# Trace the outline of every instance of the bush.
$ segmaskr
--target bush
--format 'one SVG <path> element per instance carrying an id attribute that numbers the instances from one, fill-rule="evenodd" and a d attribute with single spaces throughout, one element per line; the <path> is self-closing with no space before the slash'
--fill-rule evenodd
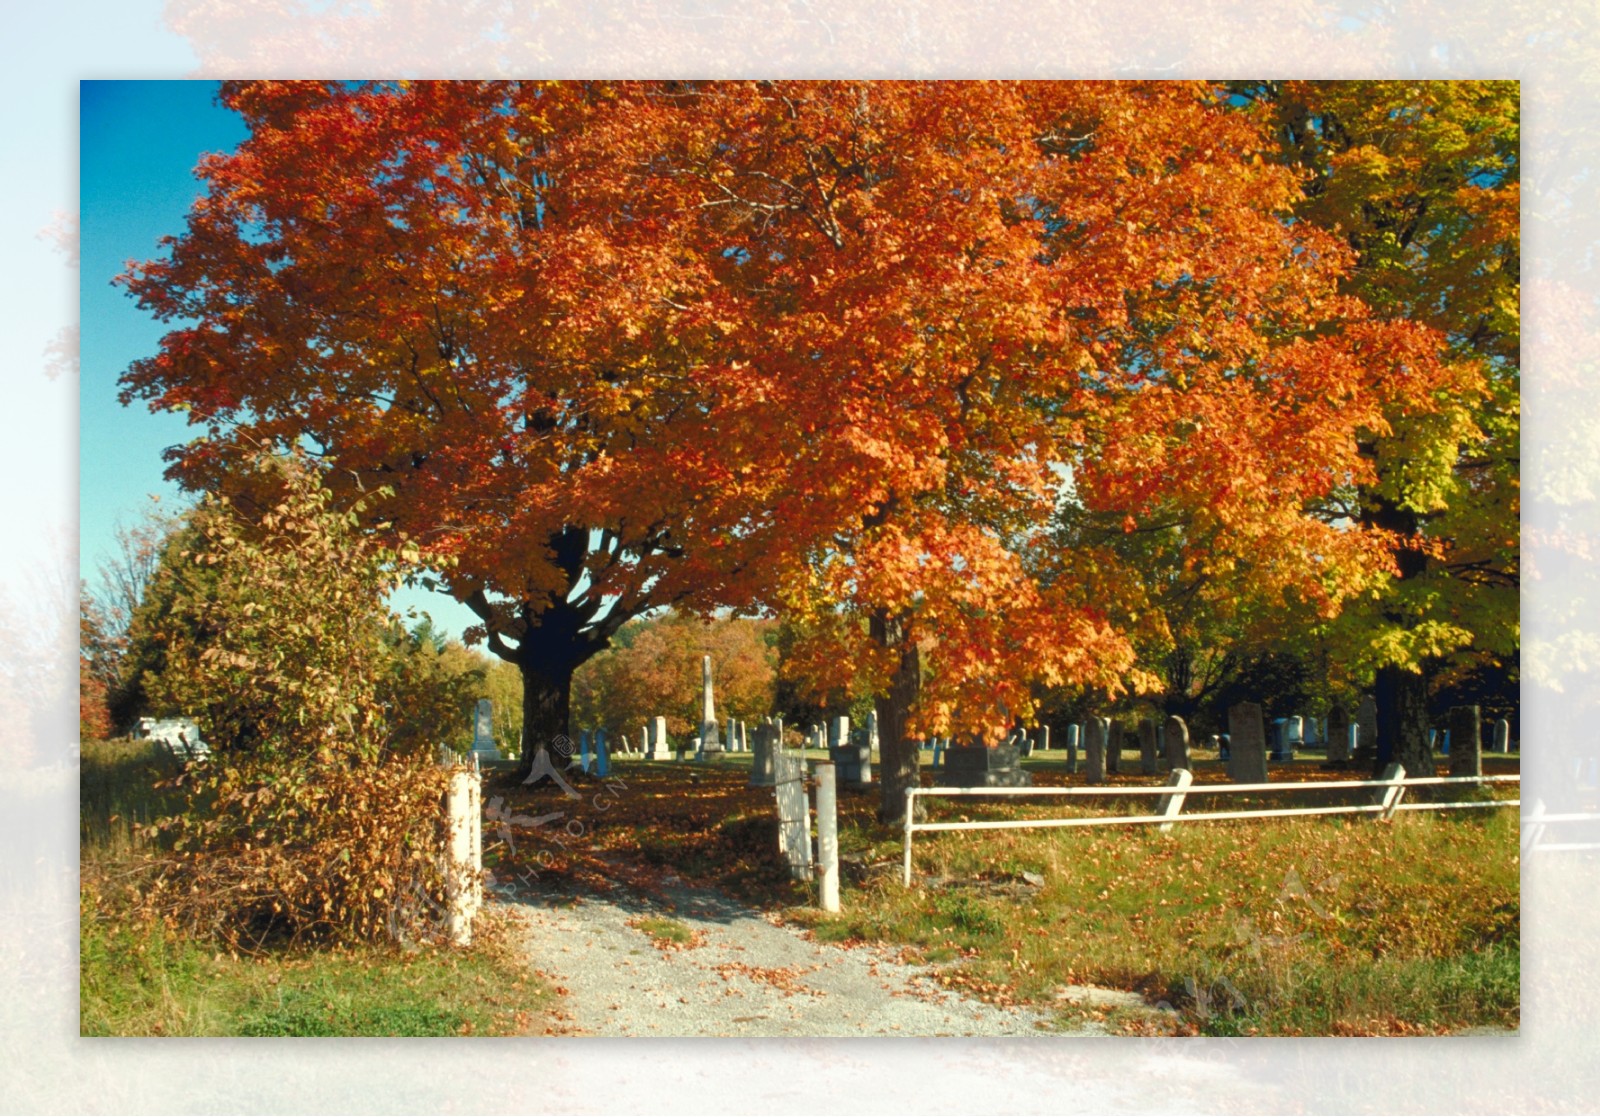
<path id="1" fill-rule="evenodd" d="M 404 701 L 436 675 L 395 664 L 414 647 L 393 637 L 394 619 L 382 600 L 397 578 L 404 557 L 382 550 L 359 531 L 357 513 L 336 513 L 311 468 L 299 459 L 262 458 L 250 478 L 256 494 L 237 503 L 266 511 L 249 518 L 223 497 L 207 497 L 171 546 L 135 626 L 162 652 L 142 681 L 156 713 L 193 712 L 212 751 L 210 759 L 190 765 L 176 783 L 186 794 L 185 810 L 155 827 L 171 853 L 157 875 L 154 896 L 157 909 L 236 948 L 252 949 L 272 938 L 407 939 L 429 934 L 443 901 L 444 773 L 432 759 L 447 727 L 417 724 L 418 709 L 457 718 L 458 694 L 439 707 Z"/>
<path id="2" fill-rule="evenodd" d="M 193 765 L 180 780 L 189 790 L 192 809 L 159 825 L 173 849 L 154 886 L 160 908 L 235 949 L 255 949 L 267 941 L 284 939 L 413 940 L 434 935 L 445 903 L 442 855 L 446 828 L 441 804 L 448 773 L 424 758 L 393 756 L 380 765 L 361 765 L 329 751 L 300 764 Z"/>

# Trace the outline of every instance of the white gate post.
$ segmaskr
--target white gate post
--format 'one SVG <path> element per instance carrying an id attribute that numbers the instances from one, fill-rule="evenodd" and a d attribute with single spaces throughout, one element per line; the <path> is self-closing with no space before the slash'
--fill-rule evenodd
<path id="1" fill-rule="evenodd" d="M 482 902 L 481 851 L 481 779 L 478 773 L 464 766 L 453 765 L 449 772 L 446 796 L 447 834 L 445 854 L 445 875 L 448 935 L 452 943 L 462 947 L 470 944 L 472 920 Z"/>
<path id="2" fill-rule="evenodd" d="M 818 840 L 818 859 L 820 863 L 820 895 L 822 909 L 827 912 L 840 912 L 836 777 L 835 764 L 822 762 L 814 769 L 817 781 L 816 802 Z"/>

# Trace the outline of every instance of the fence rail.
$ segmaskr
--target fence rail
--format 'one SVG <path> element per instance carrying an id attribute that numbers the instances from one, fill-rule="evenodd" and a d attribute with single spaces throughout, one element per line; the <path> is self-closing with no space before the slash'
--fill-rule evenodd
<path id="1" fill-rule="evenodd" d="M 1240 783 L 1192 785 L 1192 775 L 1187 769 L 1175 769 L 1165 785 L 1133 787 L 992 788 L 956 787 L 907 788 L 903 843 L 903 882 L 909 888 L 912 878 L 912 845 L 915 832 L 1076 827 L 1156 824 L 1166 831 L 1179 822 L 1357 814 L 1374 814 L 1388 820 L 1398 811 L 1490 808 L 1520 806 L 1520 799 L 1440 803 L 1400 803 L 1407 788 L 1427 786 L 1505 783 L 1520 783 L 1520 775 L 1431 777 L 1407 778 L 1401 765 L 1391 765 L 1381 779 L 1288 783 Z M 1106 796 L 1158 796 L 1157 813 L 1146 815 L 1114 815 L 1065 818 L 916 823 L 915 800 L 919 797 L 1015 797 L 1098 798 Z M 1294 792 L 1369 788 L 1383 793 L 1377 802 L 1323 807 L 1283 808 L 1182 813 L 1188 796 L 1266 792 Z"/>

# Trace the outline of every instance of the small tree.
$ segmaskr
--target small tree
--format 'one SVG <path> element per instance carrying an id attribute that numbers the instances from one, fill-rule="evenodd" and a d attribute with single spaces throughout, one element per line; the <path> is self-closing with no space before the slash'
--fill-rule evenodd
<path id="1" fill-rule="evenodd" d="M 175 911 L 232 945 L 250 947 L 271 936 L 405 938 L 423 931 L 443 895 L 440 877 L 442 770 L 432 763 L 433 747 L 447 726 L 419 726 L 407 695 L 438 672 L 420 662 L 408 634 L 397 642 L 383 599 L 398 573 L 398 558 L 354 529 L 359 510 L 336 513 L 313 471 L 298 459 L 261 458 L 256 464 L 263 491 L 275 494 L 256 516 L 245 516 L 229 500 L 209 496 L 196 511 L 189 534 L 169 550 L 137 623 L 150 628 L 142 636 L 163 649 L 158 668 L 145 671 L 142 682 L 155 713 L 193 713 L 213 750 L 209 761 L 191 765 L 182 779 L 190 791 L 187 812 L 164 823 L 176 854 L 166 870 L 176 884 L 162 891 Z"/>
<path id="2" fill-rule="evenodd" d="M 333 511 L 311 472 L 293 460 L 267 458 L 256 463 L 281 496 L 256 518 L 245 517 L 226 497 L 210 496 L 196 509 L 189 531 L 176 536 L 135 620 L 135 639 L 160 649 L 159 658 L 144 667 L 139 682 L 154 715 L 193 714 L 213 748 L 231 757 L 261 753 L 287 760 L 308 757 L 338 741 L 338 747 L 372 761 L 386 742 L 386 719 L 379 691 L 389 617 L 382 599 L 395 580 L 392 556 L 353 530 L 353 515 Z"/>

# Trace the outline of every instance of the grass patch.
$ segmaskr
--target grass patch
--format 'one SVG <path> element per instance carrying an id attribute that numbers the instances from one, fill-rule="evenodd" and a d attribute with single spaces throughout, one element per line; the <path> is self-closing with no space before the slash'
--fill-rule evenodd
<path id="1" fill-rule="evenodd" d="M 153 921 L 124 912 L 107 912 L 90 890 L 83 898 L 80 946 L 80 1033 L 86 1036 L 382 1036 L 520 1035 L 540 1030 L 556 996 L 514 959 L 500 937 L 491 933 L 468 951 L 429 947 L 409 951 L 373 947 L 332 950 L 278 950 L 257 957 L 228 955 Z"/>
<path id="2" fill-rule="evenodd" d="M 690 944 L 693 938 L 693 931 L 681 921 L 667 917 L 650 916 L 631 921 L 629 925 L 639 930 L 660 944 L 683 946 Z"/>
<path id="3" fill-rule="evenodd" d="M 125 738 L 107 741 L 85 742 L 81 748 L 79 778 L 80 802 L 80 847 L 87 856 L 113 857 L 147 848 L 147 843 L 135 830 L 182 807 L 182 794 L 174 789 L 158 788 L 156 784 L 174 778 L 184 766 L 156 741 Z"/>
<path id="4" fill-rule="evenodd" d="M 1520 1009 L 1517 819 L 1511 811 L 1473 817 L 1412 815 L 1392 825 L 1324 819 L 1202 824 L 1161 835 L 1152 829 L 941 835 L 917 846 L 920 885 L 908 891 L 886 873 L 847 894 L 845 914 L 816 922 L 818 937 L 879 939 L 961 956 L 970 972 L 1029 1001 L 1047 1002 L 1061 986 L 1082 983 L 1136 991 L 1176 1009 L 1183 1030 L 1220 1034 L 1322 1035 L 1436 1033 L 1483 1026 L 1516 1028 Z M 1022 870 L 1045 878 L 1037 888 L 1017 880 Z"/>

